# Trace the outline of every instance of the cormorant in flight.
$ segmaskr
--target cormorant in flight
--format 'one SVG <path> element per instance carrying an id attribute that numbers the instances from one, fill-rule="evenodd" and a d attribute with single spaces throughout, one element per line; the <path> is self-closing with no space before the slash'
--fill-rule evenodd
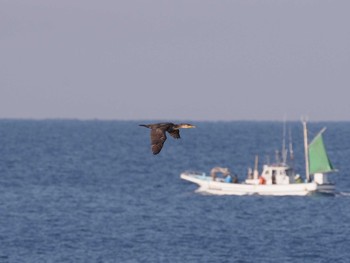
<path id="1" fill-rule="evenodd" d="M 163 146 L 163 145 L 167 138 L 166 133 L 167 131 L 173 138 L 178 139 L 180 139 L 180 135 L 179 130 L 181 128 L 195 128 L 195 126 L 190 124 L 184 123 L 179 124 L 169 123 L 158 123 L 154 124 L 142 124 L 138 126 L 141 126 L 146 127 L 151 129 L 151 134 L 150 132 L 151 140 L 151 148 L 154 155 L 158 154 L 161 150 Z"/>

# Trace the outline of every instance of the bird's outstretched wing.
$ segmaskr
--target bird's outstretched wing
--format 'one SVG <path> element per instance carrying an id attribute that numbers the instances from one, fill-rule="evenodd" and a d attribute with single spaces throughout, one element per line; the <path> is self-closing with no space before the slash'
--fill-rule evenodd
<path id="1" fill-rule="evenodd" d="M 168 133 L 172 136 L 172 137 L 176 139 L 180 139 L 181 138 L 180 135 L 179 130 L 172 130 L 174 131 Z"/>
<path id="2" fill-rule="evenodd" d="M 163 145 L 167 138 L 164 130 L 160 129 L 152 129 L 151 132 L 151 148 L 154 155 L 158 154 L 161 150 L 163 146 Z"/>

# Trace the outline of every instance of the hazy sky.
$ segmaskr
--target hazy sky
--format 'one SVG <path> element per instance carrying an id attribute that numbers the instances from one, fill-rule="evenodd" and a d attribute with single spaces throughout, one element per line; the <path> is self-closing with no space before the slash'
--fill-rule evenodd
<path id="1" fill-rule="evenodd" d="M 303 115 L 308 115 L 310 120 L 350 120 L 350 0 L 344 0 L 123 0 L 98 1 L 76 0 L 32 0 L 28 1 L 10 0 L 0 0 L 0 118 L 59 118 L 140 120 L 145 119 L 174 120 L 281 120 L 285 117 L 289 120 L 298 120 Z"/>

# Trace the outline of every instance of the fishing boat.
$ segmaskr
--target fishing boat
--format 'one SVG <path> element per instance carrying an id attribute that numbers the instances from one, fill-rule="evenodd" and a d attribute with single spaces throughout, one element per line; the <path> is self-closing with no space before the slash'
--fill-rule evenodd
<path id="1" fill-rule="evenodd" d="M 335 185 L 328 180 L 328 174 L 335 171 L 326 151 L 322 136 L 325 130 L 325 128 L 320 131 L 315 137 L 309 145 L 308 143 L 307 126 L 305 121 L 303 121 L 304 144 L 305 158 L 305 178 L 303 181 L 298 173 L 297 174 L 292 166 L 287 164 L 285 158 L 280 162 L 273 164 L 264 164 L 260 175 L 257 168 L 258 160 L 257 155 L 255 161 L 255 167 L 253 172 L 248 172 L 247 179 L 240 183 L 236 180 L 232 180 L 232 176 L 228 168 L 218 167 L 214 167 L 209 175 L 203 172 L 196 172 L 186 171 L 180 174 L 181 179 L 197 184 L 199 187 L 196 192 L 218 195 L 260 195 L 283 196 L 303 196 L 316 193 L 329 194 L 334 194 L 335 190 Z M 220 172 L 224 177 L 216 176 Z"/>

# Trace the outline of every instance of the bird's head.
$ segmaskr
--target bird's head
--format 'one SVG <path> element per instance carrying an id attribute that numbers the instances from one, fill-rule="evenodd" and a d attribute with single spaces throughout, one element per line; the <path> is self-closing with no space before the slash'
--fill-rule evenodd
<path id="1" fill-rule="evenodd" d="M 176 126 L 177 129 L 182 128 L 195 128 L 197 127 L 191 124 L 186 123 L 182 123 L 177 125 Z"/>

